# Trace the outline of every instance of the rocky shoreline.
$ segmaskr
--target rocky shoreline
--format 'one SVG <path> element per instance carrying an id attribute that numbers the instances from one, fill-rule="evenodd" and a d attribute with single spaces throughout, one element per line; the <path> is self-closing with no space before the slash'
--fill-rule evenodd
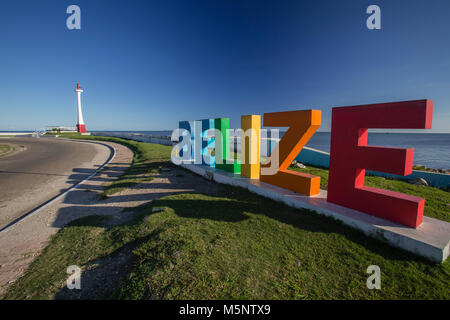
<path id="1" fill-rule="evenodd" d="M 418 165 L 413 166 L 413 170 L 420 171 L 425 171 L 435 173 L 446 174 L 450 174 L 450 169 L 437 169 L 429 168 L 423 165 L 418 164 Z"/>

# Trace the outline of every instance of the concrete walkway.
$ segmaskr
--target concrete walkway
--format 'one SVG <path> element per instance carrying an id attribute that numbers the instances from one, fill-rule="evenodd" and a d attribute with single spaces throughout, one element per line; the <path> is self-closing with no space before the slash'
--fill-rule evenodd
<path id="1" fill-rule="evenodd" d="M 116 149 L 115 156 L 107 167 L 89 180 L 73 189 L 64 196 L 53 202 L 36 213 L 28 217 L 0 233 L 0 297 L 2 296 L 6 288 L 18 278 L 46 245 L 51 236 L 57 232 L 63 226 L 74 219 L 93 214 L 116 214 L 123 209 L 119 206 L 115 211 L 113 206 L 107 205 L 109 210 L 98 210 L 97 206 L 99 202 L 97 195 L 103 188 L 103 183 L 117 179 L 129 167 L 133 160 L 133 152 L 125 146 L 116 143 L 102 142 Z"/>

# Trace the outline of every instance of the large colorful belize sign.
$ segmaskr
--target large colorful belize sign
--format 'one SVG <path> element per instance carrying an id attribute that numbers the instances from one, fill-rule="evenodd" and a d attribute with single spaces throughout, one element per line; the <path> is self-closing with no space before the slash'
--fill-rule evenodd
<path id="1" fill-rule="evenodd" d="M 368 128 L 389 129 L 430 129 L 432 125 L 432 113 L 433 103 L 429 100 L 410 101 L 332 108 L 330 162 L 327 201 L 414 228 L 418 227 L 422 222 L 425 199 L 401 193 L 364 186 L 365 169 L 401 175 L 408 175 L 412 173 L 413 149 L 396 148 L 367 145 Z M 308 174 L 288 170 L 289 166 L 321 124 L 321 110 L 300 110 L 284 112 L 265 113 L 263 117 L 263 127 L 289 127 L 264 164 L 261 162 L 261 115 L 242 115 L 240 132 L 241 150 L 239 159 L 235 159 L 231 154 L 230 141 L 230 123 L 228 118 L 207 119 L 194 121 L 180 121 L 179 128 L 173 136 L 180 139 L 172 151 L 172 161 L 178 164 L 184 162 L 209 166 L 280 187 L 308 196 L 318 195 L 320 190 L 320 177 Z"/>

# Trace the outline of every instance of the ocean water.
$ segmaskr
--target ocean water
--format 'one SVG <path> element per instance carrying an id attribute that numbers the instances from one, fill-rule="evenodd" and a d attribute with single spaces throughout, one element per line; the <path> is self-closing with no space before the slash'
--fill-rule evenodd
<path id="1" fill-rule="evenodd" d="M 422 164 L 428 167 L 438 169 L 450 169 L 450 134 L 414 133 L 377 133 L 369 132 L 368 140 L 368 144 L 371 145 L 406 148 L 414 148 L 414 165 Z M 330 151 L 330 133 L 322 132 L 316 132 L 307 144 L 309 147 L 328 152 Z M 157 135 L 171 135 L 171 131 L 126 131 L 137 133 Z"/>

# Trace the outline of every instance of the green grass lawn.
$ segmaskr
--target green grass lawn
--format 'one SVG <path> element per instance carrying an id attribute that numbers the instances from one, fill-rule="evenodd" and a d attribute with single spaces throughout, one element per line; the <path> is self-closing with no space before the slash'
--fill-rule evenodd
<path id="1" fill-rule="evenodd" d="M 12 147 L 8 145 L 0 145 L 0 156 L 4 154 L 9 153 L 12 149 Z"/>
<path id="2" fill-rule="evenodd" d="M 87 266 L 102 258 L 114 257 L 123 250 L 131 252 L 132 271 L 127 274 L 121 284 L 102 298 L 139 299 L 450 299 L 450 263 L 433 264 L 414 255 L 371 238 L 332 219 L 307 210 L 297 210 L 238 188 L 221 185 L 216 195 L 189 193 L 167 196 L 135 209 L 137 213 L 133 221 L 110 228 L 105 217 L 91 216 L 73 222 L 58 232 L 21 278 L 12 285 L 4 298 L 9 299 L 54 298 L 65 283 L 67 265 Z M 163 162 L 168 161 L 170 147 L 142 146 L 137 142 L 135 146 L 136 156 L 142 163 Z M 366 286 L 368 265 L 378 265 L 381 270 L 381 290 L 369 290 Z M 152 212 L 153 207 L 163 207 L 164 211 Z M 316 172 L 326 176 L 326 170 Z M 405 188 L 392 183 L 391 187 Z M 377 180 L 367 182 L 376 184 Z"/>

